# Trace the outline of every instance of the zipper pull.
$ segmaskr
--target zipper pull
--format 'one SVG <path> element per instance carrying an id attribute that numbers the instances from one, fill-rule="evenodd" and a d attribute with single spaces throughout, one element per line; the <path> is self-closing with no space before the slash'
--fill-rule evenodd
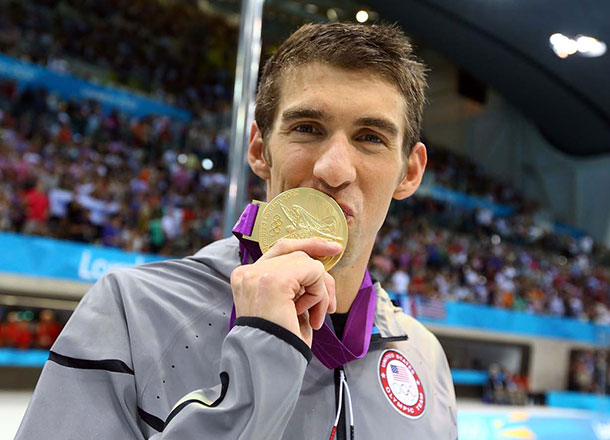
<path id="1" fill-rule="evenodd" d="M 342 368 L 340 369 L 339 392 L 339 401 L 338 405 L 334 424 L 330 435 L 329 440 L 334 440 L 336 433 L 339 420 L 342 409 L 343 396 L 344 378 L 344 373 Z"/>
<path id="2" fill-rule="evenodd" d="M 351 395 L 344 370 L 341 367 L 340 374 L 340 378 L 343 386 L 344 386 L 347 397 L 347 403 L 349 408 L 350 430 L 350 440 L 354 440 L 354 419 L 353 412 Z"/>

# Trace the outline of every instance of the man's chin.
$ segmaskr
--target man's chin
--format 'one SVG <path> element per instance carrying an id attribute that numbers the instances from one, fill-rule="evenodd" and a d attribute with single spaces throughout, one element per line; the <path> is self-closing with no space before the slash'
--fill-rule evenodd
<path id="1" fill-rule="evenodd" d="M 355 262 L 359 255 L 359 254 L 352 244 L 351 246 L 348 239 L 348 245 L 340 260 L 338 261 L 333 269 L 341 269 L 346 268 L 350 266 Z"/>

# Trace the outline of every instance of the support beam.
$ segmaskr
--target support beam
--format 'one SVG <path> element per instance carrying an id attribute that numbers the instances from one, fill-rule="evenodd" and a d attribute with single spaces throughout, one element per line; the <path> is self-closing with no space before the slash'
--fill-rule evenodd
<path id="1" fill-rule="evenodd" d="M 225 199 L 223 233 L 225 237 L 229 236 L 233 227 L 246 203 L 247 179 L 247 149 L 249 137 L 249 127 L 253 119 L 258 71 L 260 61 L 261 43 L 262 12 L 264 0 L 242 0 L 241 18 L 233 101 L 233 110 L 231 136 L 231 147 L 229 155 L 229 182 Z"/>

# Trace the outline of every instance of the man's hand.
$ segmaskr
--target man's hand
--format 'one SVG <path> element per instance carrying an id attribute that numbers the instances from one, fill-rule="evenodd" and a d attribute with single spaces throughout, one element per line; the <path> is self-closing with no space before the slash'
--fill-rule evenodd
<path id="1" fill-rule="evenodd" d="M 237 316 L 260 317 L 279 325 L 299 336 L 311 347 L 312 341 L 313 329 L 318 329 L 323 325 L 326 313 L 334 313 L 336 309 L 335 282 L 332 276 L 325 271 L 324 265 L 313 257 L 331 256 L 341 253 L 341 245 L 318 238 L 310 239 L 281 239 L 254 264 L 240 266 L 231 273 L 231 284 Z"/>

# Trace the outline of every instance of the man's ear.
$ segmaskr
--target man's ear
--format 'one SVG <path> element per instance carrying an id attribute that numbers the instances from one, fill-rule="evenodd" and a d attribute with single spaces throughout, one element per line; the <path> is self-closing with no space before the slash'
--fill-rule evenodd
<path id="1" fill-rule="evenodd" d="M 255 121 L 252 124 L 251 128 L 248 151 L 248 162 L 254 174 L 264 180 L 269 180 L 270 176 L 270 168 L 265 159 L 265 155 L 263 151 L 263 141 L 262 134 Z"/>
<path id="2" fill-rule="evenodd" d="M 393 198 L 400 200 L 411 196 L 416 191 L 420 184 L 422 179 L 427 162 L 427 154 L 425 145 L 419 141 L 412 149 L 409 156 L 406 164 L 407 168 L 405 176 L 397 186 L 393 195 Z"/>

